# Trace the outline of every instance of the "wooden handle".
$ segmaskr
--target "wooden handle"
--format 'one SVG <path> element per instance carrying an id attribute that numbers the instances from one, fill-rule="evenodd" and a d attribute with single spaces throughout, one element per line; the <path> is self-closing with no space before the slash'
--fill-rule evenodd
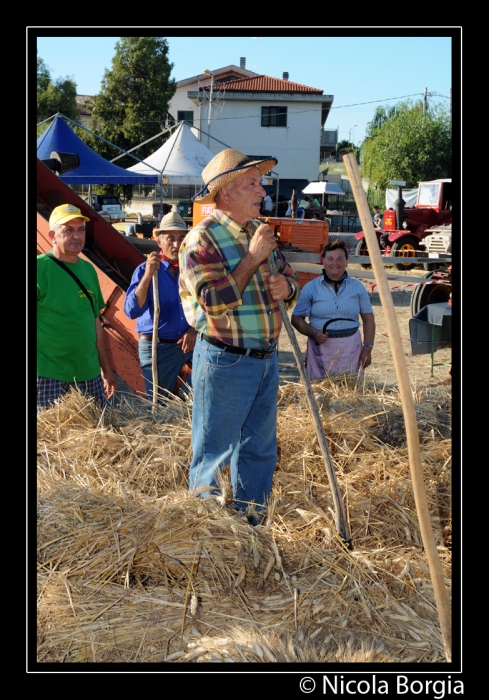
<path id="1" fill-rule="evenodd" d="M 156 270 L 153 274 L 154 317 L 153 320 L 152 348 L 152 372 L 153 394 L 153 411 L 155 410 L 158 399 L 158 333 L 160 309 L 158 283 L 158 271 Z"/>
<path id="2" fill-rule="evenodd" d="M 351 536 L 348 522 L 339 486 L 327 443 L 318 407 L 313 393 L 312 386 L 304 366 L 300 348 L 283 300 L 278 300 L 281 316 L 289 337 L 297 364 L 305 390 L 308 405 L 314 424 L 318 441 L 322 454 L 333 500 L 335 513 L 335 523 L 337 532 L 344 541 L 351 549 Z M 277 270 L 272 251 L 268 258 L 268 263 L 271 274 L 276 274 Z"/>
<path id="3" fill-rule="evenodd" d="M 368 204 L 362 185 L 357 163 L 354 154 L 346 153 L 343 158 L 350 181 L 363 230 L 383 309 L 396 373 L 398 381 L 406 430 L 408 453 L 414 495 L 422 540 L 427 556 L 440 623 L 443 642 L 447 661 L 451 663 L 451 644 L 452 640 L 450 606 L 441 564 L 433 533 L 424 483 L 416 415 L 407 369 L 402 349 L 402 341 L 394 306 Z"/>

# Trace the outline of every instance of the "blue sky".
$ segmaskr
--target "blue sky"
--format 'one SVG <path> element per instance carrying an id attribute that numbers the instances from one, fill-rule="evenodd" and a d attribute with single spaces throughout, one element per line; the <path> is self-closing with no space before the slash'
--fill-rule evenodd
<path id="1" fill-rule="evenodd" d="M 458 50 L 459 28 L 411 28 L 395 29 L 373 28 L 367 37 L 365 28 L 327 28 L 332 36 L 316 36 L 306 36 L 310 32 L 318 33 L 318 29 L 300 28 L 293 30 L 303 36 L 276 36 L 280 29 L 267 30 L 275 36 L 251 36 L 254 27 L 249 29 L 250 36 L 243 36 L 243 28 L 238 28 L 241 36 L 184 36 L 185 28 L 181 29 L 181 36 L 167 36 L 170 60 L 174 65 L 172 77 L 179 80 L 201 73 L 205 69 L 213 70 L 231 64 L 239 65 L 241 56 L 246 58 L 246 67 L 258 73 L 280 78 L 288 71 L 290 80 L 320 89 L 334 96 L 333 106 L 325 128 L 339 128 L 339 139 L 350 139 L 359 146 L 364 137 L 367 124 L 372 118 L 377 106 L 393 105 L 402 99 L 421 100 L 425 88 L 431 93 L 438 93 L 432 99 L 449 107 L 450 89 L 454 87 L 453 100 L 460 100 L 460 70 Z M 38 53 L 50 69 L 53 78 L 69 76 L 76 81 L 78 94 L 94 95 L 99 92 L 105 69 L 110 69 L 118 37 L 100 36 L 105 28 L 97 29 L 98 36 L 80 36 L 84 28 L 64 29 L 67 36 L 38 36 L 42 33 L 49 34 L 49 28 L 28 28 L 37 38 Z M 147 35 L 152 28 L 113 28 L 124 35 L 135 34 L 136 29 Z M 53 28 L 53 33 L 59 33 L 63 28 Z M 175 28 L 170 28 L 173 34 L 180 32 Z M 452 58 L 454 76 L 452 85 Z M 452 47 L 452 34 L 456 41 Z"/>

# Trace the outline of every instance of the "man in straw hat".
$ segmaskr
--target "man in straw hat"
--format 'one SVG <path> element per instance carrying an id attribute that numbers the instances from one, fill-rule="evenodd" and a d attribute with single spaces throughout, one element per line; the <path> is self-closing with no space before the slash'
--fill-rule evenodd
<path id="1" fill-rule="evenodd" d="M 50 217 L 48 234 L 52 244 L 52 250 L 47 254 L 39 255 L 37 259 L 37 402 L 38 412 L 42 412 L 74 386 L 103 404 L 112 397 L 117 387 L 117 380 L 111 368 L 105 345 L 103 330 L 99 315 L 105 304 L 100 288 L 96 271 L 91 263 L 78 257 L 85 245 L 87 217 L 83 216 L 79 208 L 70 204 L 62 204 L 53 210 Z"/>
<path id="2" fill-rule="evenodd" d="M 218 493 L 219 473 L 230 463 L 234 507 L 245 512 L 250 504 L 255 504 L 254 513 L 249 515 L 250 522 L 257 525 L 270 495 L 277 454 L 276 437 L 276 409 L 278 386 L 278 365 L 276 347 L 281 328 L 281 316 L 277 301 L 283 299 L 290 303 L 298 297 L 299 287 L 296 275 L 278 250 L 273 232 L 268 225 L 256 221 L 265 192 L 261 185 L 262 176 L 278 162 L 275 158 L 263 160 L 250 159 L 235 149 L 227 149 L 216 155 L 203 170 L 204 189 L 194 197 L 195 202 L 216 204 L 212 214 L 191 230 L 180 250 L 180 291 L 186 316 L 198 333 L 194 354 L 192 436 L 193 456 L 190 468 L 190 488 L 204 497 Z M 272 251 L 278 274 L 270 275 L 267 259 Z"/>
<path id="3" fill-rule="evenodd" d="M 178 252 L 188 230 L 185 223 L 178 213 L 170 212 L 162 218 L 159 228 L 153 230 L 159 235 L 157 241 L 161 252 L 155 251 L 149 254 L 146 261 L 136 268 L 125 298 L 124 309 L 127 316 L 132 319 L 137 319 L 136 330 L 139 335 L 138 348 L 141 367 L 145 383 L 147 399 L 151 399 L 153 394 L 152 358 L 152 344 L 154 317 L 153 275 L 157 271 L 159 306 L 157 360 L 159 393 L 168 397 L 168 393 L 175 393 L 178 376 L 184 366 L 191 361 L 196 335 L 195 330 L 189 326 L 184 314 L 178 288 L 179 272 Z"/>

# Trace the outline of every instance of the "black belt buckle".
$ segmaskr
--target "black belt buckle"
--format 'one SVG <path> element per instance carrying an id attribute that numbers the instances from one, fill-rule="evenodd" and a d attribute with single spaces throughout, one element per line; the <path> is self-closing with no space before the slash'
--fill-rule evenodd
<path id="1" fill-rule="evenodd" d="M 245 353 L 251 357 L 262 359 L 268 359 L 272 357 L 274 353 L 276 348 L 276 343 L 272 348 L 268 350 L 257 350 L 251 349 Z"/>

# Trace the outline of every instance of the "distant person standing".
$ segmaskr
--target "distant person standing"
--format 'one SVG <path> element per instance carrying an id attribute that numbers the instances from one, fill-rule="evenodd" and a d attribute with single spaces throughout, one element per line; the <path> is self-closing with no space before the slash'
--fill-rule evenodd
<path id="1" fill-rule="evenodd" d="M 297 218 L 304 218 L 305 216 L 305 211 L 308 206 L 308 200 L 304 198 L 299 201 L 299 203 L 296 214 Z"/>
<path id="2" fill-rule="evenodd" d="M 373 206 L 373 214 L 372 218 L 373 224 L 375 228 L 380 228 L 381 224 L 382 216 L 377 205 Z"/>
<path id="3" fill-rule="evenodd" d="M 272 198 L 271 198 L 270 194 L 266 194 L 264 198 L 263 199 L 262 206 L 262 210 L 263 216 L 267 217 L 272 216 L 273 208 Z"/>

